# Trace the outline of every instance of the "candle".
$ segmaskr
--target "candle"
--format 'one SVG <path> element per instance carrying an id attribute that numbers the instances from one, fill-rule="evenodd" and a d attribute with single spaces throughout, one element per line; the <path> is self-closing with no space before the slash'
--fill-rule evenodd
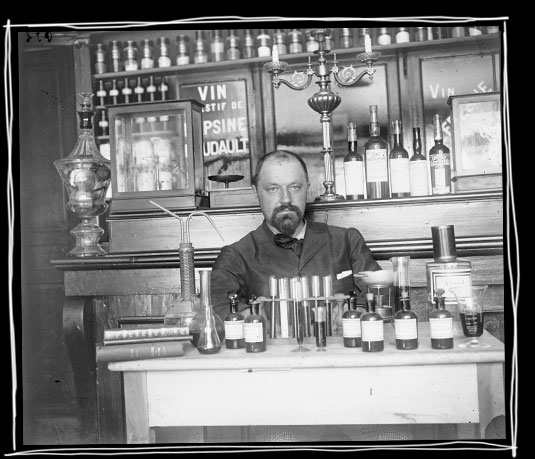
<path id="1" fill-rule="evenodd" d="M 364 38 L 365 48 L 365 52 L 368 53 L 372 53 L 371 39 L 369 35 L 370 34 L 366 34 Z"/>
<path id="2" fill-rule="evenodd" d="M 278 63 L 279 62 L 279 58 L 278 49 L 276 44 L 273 45 L 272 56 L 272 60 L 274 63 Z"/>

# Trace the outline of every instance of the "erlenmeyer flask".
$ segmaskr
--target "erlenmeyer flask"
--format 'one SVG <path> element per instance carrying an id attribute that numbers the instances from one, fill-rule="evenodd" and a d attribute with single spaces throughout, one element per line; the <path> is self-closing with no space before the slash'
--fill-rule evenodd
<path id="1" fill-rule="evenodd" d="M 195 346 L 195 336 L 198 336 L 197 348 L 200 353 L 205 354 L 213 354 L 218 352 L 221 348 L 221 344 L 224 338 L 224 325 L 220 318 L 214 313 L 211 301 L 210 289 L 211 285 L 211 271 L 200 271 L 200 279 L 201 309 L 199 313 L 195 316 L 190 325 L 190 332 L 193 337 L 193 343 Z"/>

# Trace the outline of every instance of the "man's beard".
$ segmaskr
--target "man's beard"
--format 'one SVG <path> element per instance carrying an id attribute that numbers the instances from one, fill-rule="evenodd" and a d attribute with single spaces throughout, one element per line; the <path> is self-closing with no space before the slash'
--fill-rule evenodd
<path id="1" fill-rule="evenodd" d="M 290 204 L 291 205 L 283 205 L 275 208 L 272 213 L 271 218 L 270 224 L 282 233 L 288 235 L 292 236 L 297 228 L 303 217 L 301 210 L 297 207 Z M 282 214 L 282 211 L 291 211 L 294 213 L 288 213 Z"/>

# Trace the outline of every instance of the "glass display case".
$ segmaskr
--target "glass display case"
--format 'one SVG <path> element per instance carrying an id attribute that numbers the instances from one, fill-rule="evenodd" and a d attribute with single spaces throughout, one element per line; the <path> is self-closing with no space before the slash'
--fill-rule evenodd
<path id="1" fill-rule="evenodd" d="M 208 206 L 208 197 L 204 187 L 202 141 L 202 104 L 192 99 L 147 103 L 138 103 L 109 106 L 110 136 L 112 176 L 112 197 L 111 212 L 155 210 L 148 200 L 157 199 L 158 203 L 168 208 L 181 209 L 194 209 Z"/>

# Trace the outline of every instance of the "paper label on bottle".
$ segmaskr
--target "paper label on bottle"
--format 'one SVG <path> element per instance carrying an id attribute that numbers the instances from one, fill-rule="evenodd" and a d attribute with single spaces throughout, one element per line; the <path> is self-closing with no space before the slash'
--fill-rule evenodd
<path id="1" fill-rule="evenodd" d="M 438 289 L 442 289 L 445 291 L 444 296 L 446 298 L 446 302 L 456 302 L 456 297 L 453 288 L 459 297 L 470 297 L 472 284 L 471 279 L 471 268 L 457 269 L 443 269 L 430 267 L 430 292 L 434 292 Z"/>
<path id="2" fill-rule="evenodd" d="M 383 320 L 377 320 L 375 321 L 361 321 L 361 325 L 362 339 L 364 341 L 380 341 L 384 340 L 384 333 Z"/>
<path id="3" fill-rule="evenodd" d="M 141 68 L 144 69 L 149 69 L 154 67 L 154 60 L 151 58 L 142 58 L 141 61 Z"/>
<path id="4" fill-rule="evenodd" d="M 347 195 L 364 195 L 364 174 L 363 161 L 349 161 L 344 163 L 345 185 L 345 191 Z"/>
<path id="5" fill-rule="evenodd" d="M 158 65 L 160 68 L 163 67 L 170 67 L 171 65 L 171 58 L 167 56 L 160 56 L 158 59 Z"/>
<path id="6" fill-rule="evenodd" d="M 417 339 L 417 319 L 395 319 L 394 323 L 395 327 L 395 331 L 396 339 L 405 340 L 413 339 Z"/>
<path id="7" fill-rule="evenodd" d="M 189 55 L 185 55 L 187 56 L 177 56 L 176 61 L 177 65 L 187 65 L 190 63 L 190 59 Z"/>
<path id="8" fill-rule="evenodd" d="M 422 161 L 411 161 L 409 164 L 410 188 L 411 196 L 425 196 L 429 194 L 428 184 L 427 165 L 427 161 L 420 160 Z"/>
<path id="9" fill-rule="evenodd" d="M 342 318 L 343 338 L 361 338 L 361 327 L 360 318 Z"/>
<path id="10" fill-rule="evenodd" d="M 124 64 L 125 66 L 125 70 L 127 71 L 131 71 L 138 70 L 138 64 L 137 60 L 131 59 L 127 59 Z"/>
<path id="11" fill-rule="evenodd" d="M 252 323 L 244 323 L 244 333 L 245 341 L 249 343 L 263 342 L 263 324 L 260 322 L 256 322 Z"/>
<path id="12" fill-rule="evenodd" d="M 447 318 L 429 318 L 430 326 L 430 335 L 432 339 L 445 339 L 453 337 L 453 322 L 451 317 Z"/>
<path id="13" fill-rule="evenodd" d="M 267 46 L 261 46 L 257 48 L 258 56 L 259 57 L 270 57 L 271 55 L 271 48 Z"/>
<path id="14" fill-rule="evenodd" d="M 409 158 L 394 158 L 390 160 L 391 188 L 392 193 L 410 193 Z"/>
<path id="15" fill-rule="evenodd" d="M 372 149 L 370 150 L 366 150 L 366 168 L 367 182 L 388 182 L 387 149 Z"/>
<path id="16" fill-rule="evenodd" d="M 225 334 L 225 338 L 234 340 L 235 339 L 244 339 L 244 320 L 238 320 L 236 321 L 224 321 Z"/>

